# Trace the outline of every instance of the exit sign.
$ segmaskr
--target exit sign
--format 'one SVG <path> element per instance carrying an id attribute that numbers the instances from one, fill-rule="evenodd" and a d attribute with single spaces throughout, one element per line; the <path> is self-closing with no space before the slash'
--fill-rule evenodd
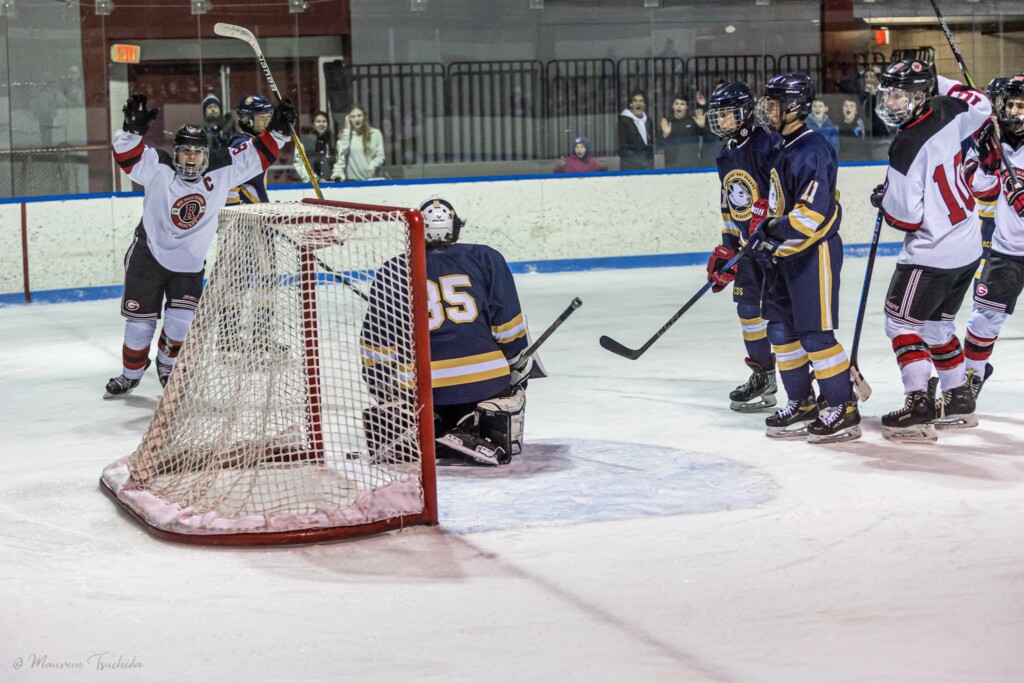
<path id="1" fill-rule="evenodd" d="M 140 59 L 140 46 L 128 44 L 115 44 L 111 46 L 111 60 L 116 63 L 139 63 Z"/>

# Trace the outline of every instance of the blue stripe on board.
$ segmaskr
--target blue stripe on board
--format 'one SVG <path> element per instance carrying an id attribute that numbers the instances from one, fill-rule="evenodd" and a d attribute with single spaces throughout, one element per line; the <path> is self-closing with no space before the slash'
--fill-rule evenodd
<path id="1" fill-rule="evenodd" d="M 702 265 L 706 263 L 708 256 L 706 252 L 629 256 L 513 262 L 509 264 L 512 272 L 517 274 L 571 272 L 614 269 L 651 268 Z M 122 285 L 32 291 L 33 303 L 58 303 L 121 298 Z M 870 243 L 844 245 L 844 257 L 866 257 L 870 249 Z M 0 293 L 0 307 L 24 304 L 24 293 Z M 900 250 L 902 243 L 879 243 L 878 256 L 896 256 Z M 369 280 L 362 272 L 341 272 L 358 284 Z M 335 282 L 329 274 L 317 274 L 320 282 Z"/>

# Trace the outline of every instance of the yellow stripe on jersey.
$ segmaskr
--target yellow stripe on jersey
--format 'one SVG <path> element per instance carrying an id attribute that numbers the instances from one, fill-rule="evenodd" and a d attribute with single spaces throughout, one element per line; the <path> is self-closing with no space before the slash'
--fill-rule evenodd
<path id="1" fill-rule="evenodd" d="M 746 341 L 756 341 L 767 337 L 767 321 L 760 317 L 749 319 L 740 318 L 743 339 Z"/>
<path id="2" fill-rule="evenodd" d="M 518 339 L 526 334 L 526 325 L 522 314 L 518 314 L 510 321 L 502 325 L 491 327 L 492 337 L 499 343 L 506 344 Z"/>
<path id="3" fill-rule="evenodd" d="M 808 356 L 798 341 L 782 345 L 772 345 L 772 350 L 776 355 L 777 365 L 780 371 L 792 370 L 802 367 L 808 363 Z"/>
<path id="4" fill-rule="evenodd" d="M 437 388 L 465 384 L 510 375 L 510 370 L 507 360 L 500 351 L 496 351 L 477 355 L 431 362 L 431 371 L 432 387 Z"/>
<path id="5" fill-rule="evenodd" d="M 839 215 L 839 207 L 837 206 L 828 222 L 820 227 L 818 230 L 813 231 L 807 239 L 788 239 L 775 251 L 775 255 L 782 257 L 786 257 L 802 251 L 812 246 L 822 239 L 829 231 Z M 791 220 L 791 224 L 799 231 L 804 232 L 797 224 L 796 220 Z M 791 219 L 798 210 L 795 209 L 790 215 Z"/>
<path id="6" fill-rule="evenodd" d="M 813 237 L 818 227 L 824 223 L 826 219 L 823 215 L 813 210 L 801 203 L 796 205 L 790 214 L 790 223 L 796 230 L 809 237 Z"/>
<path id="7" fill-rule="evenodd" d="M 808 353 L 810 358 L 816 379 L 823 380 L 833 377 L 849 369 L 850 366 L 849 361 L 842 346 L 838 344 L 823 351 Z"/>
<path id="8" fill-rule="evenodd" d="M 833 284 L 829 246 L 826 241 L 818 244 L 819 288 L 819 301 L 821 320 L 821 327 L 823 331 L 833 329 L 833 319 L 831 306 L 832 302 L 832 288 Z"/>
<path id="9" fill-rule="evenodd" d="M 376 346 L 363 341 L 361 342 L 362 352 L 362 360 L 365 365 L 372 366 L 378 363 L 395 363 L 398 359 L 396 346 Z"/>

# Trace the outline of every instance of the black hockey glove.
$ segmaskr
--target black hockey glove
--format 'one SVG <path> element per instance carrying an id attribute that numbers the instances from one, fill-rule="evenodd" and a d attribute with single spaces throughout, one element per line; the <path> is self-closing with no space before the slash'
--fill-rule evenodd
<path id="1" fill-rule="evenodd" d="M 996 175 L 999 169 L 1001 160 L 1000 147 L 1000 142 L 996 133 L 995 126 L 990 120 L 978 135 L 977 146 L 979 166 L 983 172 L 989 175 Z"/>
<path id="2" fill-rule="evenodd" d="M 146 109 L 148 97 L 144 94 L 134 93 L 128 99 L 122 110 L 124 115 L 123 131 L 142 136 L 146 134 L 150 124 L 159 112 L 159 108 Z"/>
<path id="3" fill-rule="evenodd" d="M 882 209 L 882 204 L 886 190 L 885 184 L 878 184 L 873 190 L 870 196 L 870 204 L 877 209 Z"/>
<path id="4" fill-rule="evenodd" d="M 297 116 L 292 103 L 290 99 L 283 99 L 275 109 L 270 123 L 267 129 L 290 138 L 292 128 L 297 120 Z"/>

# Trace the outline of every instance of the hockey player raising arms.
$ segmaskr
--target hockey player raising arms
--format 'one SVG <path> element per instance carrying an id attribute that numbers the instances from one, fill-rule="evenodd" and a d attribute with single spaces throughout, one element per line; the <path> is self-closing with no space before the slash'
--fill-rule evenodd
<path id="1" fill-rule="evenodd" d="M 776 402 L 775 358 L 767 334 L 767 321 L 761 316 L 761 292 L 764 281 L 764 263 L 758 259 L 746 258 L 729 271 L 719 272 L 720 268 L 734 257 L 740 245 L 746 243 L 753 204 L 759 199 L 768 195 L 770 173 L 774 157 L 782 147 L 782 137 L 772 129 L 758 126 L 756 122 L 754 97 L 745 82 L 726 83 L 716 89 L 707 102 L 707 118 L 711 131 L 726 142 L 716 161 L 721 184 L 722 244 L 715 248 L 707 264 L 708 280 L 714 282 L 712 291 L 718 293 L 733 281 L 733 300 L 736 304 L 747 354 L 745 362 L 752 372 L 748 381 L 730 393 L 731 409 L 743 412 L 774 406 Z"/>
<path id="2" fill-rule="evenodd" d="M 978 198 L 996 202 L 996 216 L 991 249 L 974 292 L 974 305 L 967 326 L 965 349 L 968 382 L 973 398 L 977 399 L 983 384 L 992 373 L 993 367 L 988 361 L 1000 332 L 1008 316 L 1014 312 L 1015 304 L 1024 286 L 1024 173 L 1021 169 L 1024 165 L 1024 74 L 1018 74 L 1004 84 L 998 103 L 999 127 L 987 126 L 979 137 L 978 144 L 979 167 L 973 178 L 973 186 Z M 1016 171 L 1017 179 L 1010 179 L 1005 171 L 1000 171 L 1000 143 Z"/>
<path id="3" fill-rule="evenodd" d="M 841 209 L 837 199 L 836 184 L 838 166 L 835 151 L 822 136 L 808 129 L 804 122 L 815 98 L 814 86 L 806 74 L 789 73 L 771 78 L 756 111 L 760 122 L 780 132 L 784 140 L 782 151 L 775 158 L 770 174 L 770 195 L 755 202 L 750 223 L 752 250 L 755 256 L 772 258 L 764 300 L 769 334 L 789 403 L 765 420 L 769 437 L 804 436 L 805 431 L 794 427 L 806 422 L 807 441 L 821 443 L 860 438 L 860 415 L 853 399 L 848 357 L 833 333 L 838 321 L 838 298 L 843 251 L 840 235 Z M 823 408 L 815 398 L 807 366 L 810 362 L 824 404 Z"/>
<path id="4" fill-rule="evenodd" d="M 123 129 L 115 133 L 112 145 L 114 158 L 122 170 L 135 182 L 144 187 L 143 216 L 125 258 L 125 278 L 121 312 L 127 320 L 124 337 L 122 374 L 109 380 L 104 398 L 126 395 L 137 386 L 150 363 L 149 352 L 163 304 L 165 319 L 158 346 L 157 367 L 160 383 L 165 385 L 182 343 L 190 327 L 201 292 L 206 255 L 216 233 L 218 212 L 225 206 L 230 188 L 270 167 L 288 137 L 289 124 L 296 119 L 290 100 L 284 100 L 275 111 L 268 131 L 241 146 L 211 154 L 207 134 L 200 125 L 183 125 L 176 134 L 173 156 L 145 145 L 142 138 L 159 110 L 147 108 L 147 95 L 133 94 L 125 104 Z"/>
<path id="5" fill-rule="evenodd" d="M 885 301 L 885 332 L 891 340 L 900 368 L 905 395 L 904 407 L 882 417 L 883 436 L 891 440 L 934 441 L 937 437 L 933 423 L 941 411 L 947 426 L 976 426 L 974 399 L 967 384 L 962 347 L 956 334 L 955 316 L 972 281 L 983 250 L 975 199 L 965 182 L 962 143 L 984 127 L 993 111 L 986 95 L 934 74 L 932 65 L 915 59 L 891 64 L 881 73 L 877 113 L 889 126 L 900 126 L 890 147 L 886 186 L 877 186 L 870 201 L 882 211 L 886 223 L 906 233 Z M 943 394 L 939 408 L 927 388 L 933 368 L 937 371 Z"/>
<path id="6" fill-rule="evenodd" d="M 534 363 L 533 357 L 521 358 L 528 344 L 527 329 L 512 274 L 502 254 L 485 245 L 457 243 L 463 223 L 450 202 L 434 196 L 420 206 L 425 228 L 429 327 L 435 431 L 440 455 L 459 455 L 471 461 L 488 465 L 506 464 L 521 450 L 525 407 L 525 385 Z M 383 441 L 379 425 L 396 422 L 394 415 L 387 419 L 381 414 L 402 399 L 401 367 L 411 359 L 394 335 L 394 317 L 406 315 L 387 288 L 397 282 L 396 269 L 404 269 L 404 256 L 388 261 L 374 279 L 362 331 L 364 376 L 380 405 L 363 412 L 370 449 L 377 452 Z"/>

